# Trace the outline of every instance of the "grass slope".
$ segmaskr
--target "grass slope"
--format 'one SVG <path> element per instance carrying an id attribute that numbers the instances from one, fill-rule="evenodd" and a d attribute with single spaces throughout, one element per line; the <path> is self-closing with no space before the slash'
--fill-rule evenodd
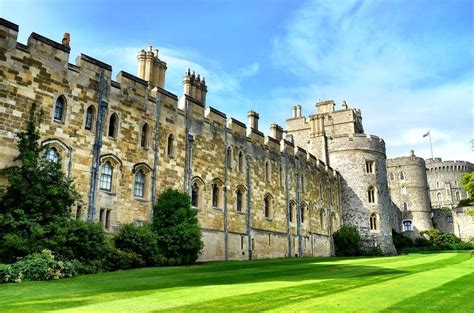
<path id="1" fill-rule="evenodd" d="M 432 254 L 413 254 L 395 257 L 373 258 L 317 258 L 216 262 L 187 267 L 150 268 L 82 276 L 56 281 L 0 285 L 0 312 L 32 312 L 54 310 L 82 312 L 211 311 L 262 311 L 266 310 L 286 312 L 292 311 L 363 312 L 379 311 L 386 312 L 474 312 L 474 261 L 470 252 L 449 252 Z"/>

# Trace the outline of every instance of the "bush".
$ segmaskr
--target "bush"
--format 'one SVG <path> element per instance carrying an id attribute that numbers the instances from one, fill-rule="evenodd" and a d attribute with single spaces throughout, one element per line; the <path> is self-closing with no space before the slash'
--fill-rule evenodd
<path id="1" fill-rule="evenodd" d="M 181 264 L 193 264 L 197 259 L 203 246 L 201 239 L 201 231 L 198 222 L 197 215 L 197 211 L 191 208 L 189 195 L 172 189 L 167 189 L 160 197 L 154 209 L 153 224 L 153 229 L 157 236 L 158 249 L 163 256 L 168 259 L 168 263 L 176 264 L 178 259 Z"/>
<path id="2" fill-rule="evenodd" d="M 455 235 L 451 233 L 444 233 L 436 229 L 432 229 L 421 233 L 423 235 L 427 235 L 429 238 L 429 242 L 431 247 L 437 250 L 463 250 L 474 249 L 474 244 L 464 242 L 459 238 Z"/>
<path id="3" fill-rule="evenodd" d="M 412 239 L 403 235 L 404 234 L 398 233 L 394 230 L 392 230 L 392 236 L 394 245 L 397 250 L 415 246 L 414 245 L 414 243 Z"/>
<path id="4" fill-rule="evenodd" d="M 77 274 L 75 262 L 65 262 L 56 260 L 50 250 L 44 250 L 40 253 L 35 253 L 20 260 L 13 264 L 4 266 L 0 271 L 0 280 L 4 282 L 15 282 L 19 283 L 23 280 L 44 280 L 59 279 L 65 277 L 71 277 Z"/>
<path id="5" fill-rule="evenodd" d="M 134 252 L 127 251 L 123 251 L 119 249 L 114 248 L 109 251 L 106 260 L 107 266 L 106 270 L 111 271 L 121 270 L 125 270 L 134 268 L 145 267 L 145 262 L 141 256 Z"/>
<path id="6" fill-rule="evenodd" d="M 159 253 L 157 243 L 157 236 L 153 231 L 150 224 L 146 224 L 141 226 L 133 224 L 126 224 L 121 226 L 120 230 L 114 239 L 115 243 L 115 247 L 125 252 L 132 252 L 139 256 L 147 266 L 154 266 L 160 264 Z"/>
<path id="7" fill-rule="evenodd" d="M 361 250 L 360 245 L 361 245 L 361 241 L 359 233 L 356 227 L 348 225 L 343 225 L 340 229 L 336 231 L 333 235 L 335 246 L 335 251 L 337 256 L 352 256 L 359 255 Z"/>
<path id="8" fill-rule="evenodd" d="M 377 246 L 367 249 L 362 249 L 361 251 L 361 255 L 366 256 L 384 256 L 384 254 L 381 248 Z"/>
<path id="9" fill-rule="evenodd" d="M 423 237 L 419 237 L 415 239 L 414 244 L 415 247 L 430 247 L 432 245 L 430 241 L 427 239 Z"/>

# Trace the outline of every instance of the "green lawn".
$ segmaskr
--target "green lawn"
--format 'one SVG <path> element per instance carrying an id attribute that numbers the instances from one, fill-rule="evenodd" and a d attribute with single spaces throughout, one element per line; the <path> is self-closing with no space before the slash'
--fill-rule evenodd
<path id="1" fill-rule="evenodd" d="M 383 311 L 388 312 L 474 312 L 474 262 L 471 252 L 448 252 L 450 253 L 416 254 L 378 258 L 316 258 L 218 262 L 186 267 L 150 268 L 92 275 L 83 275 L 70 279 L 45 282 L 26 282 L 19 284 L 0 284 L 0 312 L 33 312 L 51 310 L 92 312 L 201 311 L 213 312 L 220 311 L 262 311 L 266 310 L 288 312 L 300 311 L 355 312 Z"/>

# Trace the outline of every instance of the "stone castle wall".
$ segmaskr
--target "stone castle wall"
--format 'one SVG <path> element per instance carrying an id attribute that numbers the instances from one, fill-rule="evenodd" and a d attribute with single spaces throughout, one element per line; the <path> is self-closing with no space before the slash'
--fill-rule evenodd
<path id="1" fill-rule="evenodd" d="M 393 225 L 394 229 L 401 231 L 406 235 L 414 238 L 419 236 L 419 233 L 433 228 L 429 195 L 429 189 L 427 179 L 425 162 L 422 158 L 416 157 L 413 151 L 411 155 L 407 157 L 400 157 L 387 160 L 387 173 L 390 196 L 394 205 L 394 210 L 398 211 L 398 220 L 393 221 L 398 225 Z M 403 227 L 404 221 L 410 221 L 412 224 L 412 228 Z"/>
<path id="2" fill-rule="evenodd" d="M 468 198 L 467 194 L 460 184 L 460 180 L 464 173 L 474 171 L 474 166 L 472 163 L 464 161 L 444 161 L 440 158 L 426 159 L 427 175 L 430 190 L 431 206 L 434 208 L 441 208 L 445 207 L 450 208 L 456 207 L 460 200 Z"/>
<path id="3" fill-rule="evenodd" d="M 433 210 L 433 221 L 435 225 L 440 231 L 453 233 L 464 241 L 469 242 L 474 239 L 474 207 L 458 207 L 453 209 L 441 208 L 443 209 L 435 208 Z"/>
<path id="4" fill-rule="evenodd" d="M 157 196 L 169 187 L 190 192 L 195 185 L 199 200 L 196 207 L 205 245 L 200 260 L 215 260 L 227 257 L 231 259 L 248 259 L 251 253 L 253 258 L 278 257 L 300 254 L 299 246 L 304 255 L 328 255 L 332 254 L 331 234 L 340 227 L 342 210 L 339 174 L 304 150 L 285 140 L 266 137 L 258 130 L 247 126 L 210 107 L 205 107 L 205 98 L 186 95 L 180 98 L 160 87 L 150 88 L 149 82 L 121 71 L 113 81 L 111 66 L 83 54 L 78 57 L 75 64 L 69 63 L 69 48 L 35 33 L 30 36 L 26 45 L 17 42 L 18 26 L 2 19 L 0 25 L 0 75 L 2 82 L 0 93 L 0 167 L 10 166 L 17 153 L 14 134 L 26 124 L 30 107 L 35 102 L 45 113 L 39 130 L 43 143 L 55 148 L 61 158 L 65 171 L 74 178 L 84 204 L 74 209 L 73 215 L 81 219 L 88 218 L 88 198 L 91 188 L 92 150 L 97 134 L 95 122 L 92 130 L 85 130 L 86 111 L 92 106 L 97 120 L 100 77 L 102 72 L 104 84 L 103 99 L 107 106 L 103 123 L 103 143 L 100 153 L 100 168 L 109 163 L 113 170 L 111 191 L 102 190 L 98 187 L 94 220 L 102 222 L 108 231 L 113 232 L 124 223 L 150 221 L 153 195 L 152 186 L 155 181 Z M 143 197 L 134 196 L 135 175 L 139 170 L 145 174 L 145 191 Z M 54 107 L 59 97 L 65 101 L 64 119 L 54 120 Z M 107 136 L 113 113 L 117 116 L 118 123 L 115 136 Z M 237 190 L 241 191 L 244 199 L 242 211 L 237 210 Z M 265 217 L 265 199 L 270 199 L 271 213 Z M 146 134 L 146 145 L 142 145 L 142 134 L 145 123 L 149 130 Z M 193 137 L 192 150 L 187 139 L 188 133 Z M 214 187 L 218 193 L 216 204 L 213 198 Z M 155 161 L 158 169 L 153 171 Z M 165 80 L 160 76 L 160 84 Z"/>

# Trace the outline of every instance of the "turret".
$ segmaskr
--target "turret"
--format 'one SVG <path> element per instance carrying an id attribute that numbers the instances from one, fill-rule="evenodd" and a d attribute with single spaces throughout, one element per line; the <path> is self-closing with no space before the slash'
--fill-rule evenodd
<path id="1" fill-rule="evenodd" d="M 274 123 L 270 125 L 271 137 L 279 141 L 283 138 L 283 128 L 278 125 L 279 124 Z"/>
<path id="2" fill-rule="evenodd" d="M 253 111 L 249 111 L 247 115 L 248 117 L 248 123 L 249 127 L 255 130 L 258 130 L 258 125 L 259 115 L 257 112 Z"/>

